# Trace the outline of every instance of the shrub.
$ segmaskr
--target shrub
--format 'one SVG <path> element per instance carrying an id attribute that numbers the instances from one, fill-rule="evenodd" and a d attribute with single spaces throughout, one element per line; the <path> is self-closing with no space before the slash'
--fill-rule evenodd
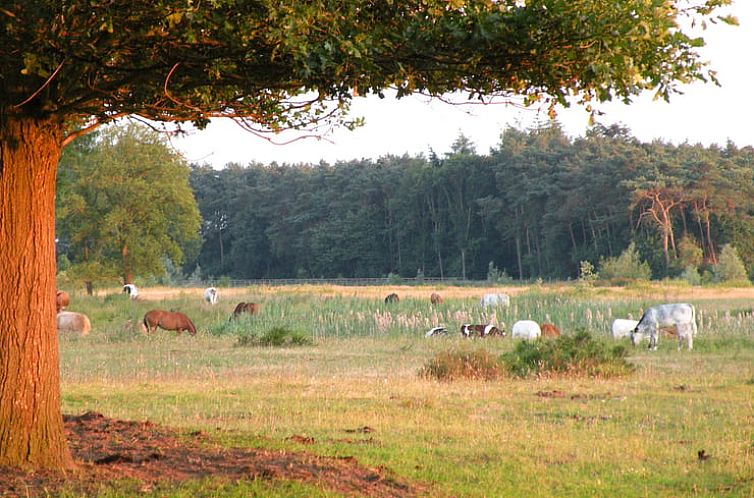
<path id="1" fill-rule="evenodd" d="M 692 265 L 688 265 L 684 270 L 680 277 L 681 279 L 685 281 L 691 285 L 701 285 L 702 281 L 702 277 L 696 267 Z"/>
<path id="2" fill-rule="evenodd" d="M 387 278 L 387 283 L 390 285 L 399 285 L 402 283 L 402 279 L 400 275 L 390 272 L 392 273 L 388 273 Z"/>
<path id="3" fill-rule="evenodd" d="M 493 261 L 490 261 L 488 265 L 487 281 L 493 284 L 508 284 L 513 281 L 512 277 L 508 275 L 505 269 L 500 270 L 495 266 Z"/>
<path id="4" fill-rule="evenodd" d="M 579 270 L 579 275 L 578 279 L 580 284 L 590 286 L 600 277 L 595 270 L 594 266 L 591 262 L 587 261 L 580 261 Z"/>
<path id="5" fill-rule="evenodd" d="M 734 246 L 727 244 L 722 247 L 718 264 L 714 265 L 712 269 L 713 275 L 714 282 L 737 283 L 746 285 L 750 284 L 745 266 Z"/>
<path id="6" fill-rule="evenodd" d="M 485 350 L 480 348 L 474 351 L 464 350 L 447 350 L 438 354 L 420 369 L 419 373 L 420 377 L 444 381 L 463 379 L 495 380 L 502 376 L 504 369 L 500 362 Z"/>
<path id="7" fill-rule="evenodd" d="M 312 339 L 299 331 L 295 331 L 282 327 L 276 327 L 258 336 L 252 333 L 239 335 L 237 343 L 238 346 L 262 346 L 275 347 L 302 346 L 314 344 Z"/>
<path id="8" fill-rule="evenodd" d="M 627 248 L 622 252 L 620 256 L 612 258 L 601 258 L 599 266 L 599 278 L 607 280 L 649 280 L 651 277 L 651 270 L 648 263 L 641 261 L 639 254 L 633 242 L 631 242 Z"/>
<path id="9" fill-rule="evenodd" d="M 610 347 L 604 342 L 595 340 L 587 331 L 581 330 L 572 335 L 563 335 L 552 341 L 522 341 L 517 344 L 514 350 L 501 356 L 501 359 L 510 374 L 518 377 L 543 376 L 554 374 L 574 376 L 609 377 L 624 375 L 633 370 L 633 366 L 626 361 L 627 349 L 622 345 Z"/>
<path id="10" fill-rule="evenodd" d="M 209 327 L 209 333 L 214 336 L 231 335 L 248 335 L 253 327 L 253 316 L 243 315 L 242 316 L 229 320 L 225 320 L 212 323 Z"/>

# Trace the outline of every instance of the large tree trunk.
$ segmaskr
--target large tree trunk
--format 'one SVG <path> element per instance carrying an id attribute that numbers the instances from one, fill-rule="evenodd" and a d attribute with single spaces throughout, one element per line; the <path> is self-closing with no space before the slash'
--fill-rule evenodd
<path id="1" fill-rule="evenodd" d="M 54 207 L 56 170 L 61 150 L 61 126 L 55 122 L 4 115 L 0 127 L 0 283 L 0 408 L 0 467 L 8 467 L 63 469 L 73 464 L 66 442 L 61 414 L 58 340 L 56 328 L 55 299 Z"/>

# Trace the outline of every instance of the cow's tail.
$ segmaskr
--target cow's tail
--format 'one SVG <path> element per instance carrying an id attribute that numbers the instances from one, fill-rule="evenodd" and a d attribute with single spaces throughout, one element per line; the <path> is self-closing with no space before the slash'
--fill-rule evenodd
<path id="1" fill-rule="evenodd" d="M 692 319 L 691 323 L 692 327 L 692 336 L 696 336 L 698 331 L 696 319 L 696 312 L 695 307 L 692 303 L 691 305 L 692 315 Z"/>

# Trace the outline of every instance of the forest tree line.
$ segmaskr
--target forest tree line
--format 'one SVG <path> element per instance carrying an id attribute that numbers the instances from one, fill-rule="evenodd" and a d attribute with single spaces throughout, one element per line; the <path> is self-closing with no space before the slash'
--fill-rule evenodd
<path id="1" fill-rule="evenodd" d="M 626 128 L 594 126 L 584 137 L 570 138 L 555 123 L 531 130 L 506 129 L 498 146 L 483 155 L 461 134 L 445 155 L 393 156 L 328 164 L 229 164 L 220 171 L 207 165 L 188 165 L 153 131 L 133 126 L 111 130 L 70 147 L 61 161 L 58 202 L 58 264 L 73 277 L 89 281 L 103 275 L 129 282 L 134 276 L 159 278 L 167 272 L 175 277 L 292 278 L 401 276 L 487 278 L 491 273 L 521 279 L 561 279 L 578 277 L 583 260 L 597 267 L 606 259 L 618 257 L 630 246 L 649 267 L 654 278 L 679 275 L 690 266 L 703 272 L 718 263 L 723 245 L 736 248 L 750 275 L 754 269 L 754 149 L 747 147 L 639 142 Z"/>
<path id="2" fill-rule="evenodd" d="M 395 157 L 313 165 L 230 165 L 219 171 L 207 166 L 193 166 L 190 179 L 202 216 L 202 247 L 196 261 L 206 275 L 240 278 L 279 277 L 370 277 L 383 275 L 486 278 L 491 268 L 519 279 L 578 277 L 580 263 L 619 256 L 632 243 L 655 277 L 676 276 L 691 264 L 703 271 L 717 263 L 722 245 L 736 246 L 750 273 L 754 267 L 754 149 L 734 146 L 674 145 L 660 141 L 641 143 L 625 127 L 595 127 L 584 137 L 569 139 L 557 124 L 530 130 L 506 129 L 498 146 L 486 154 L 479 154 L 470 141 L 461 135 L 444 156 Z"/>

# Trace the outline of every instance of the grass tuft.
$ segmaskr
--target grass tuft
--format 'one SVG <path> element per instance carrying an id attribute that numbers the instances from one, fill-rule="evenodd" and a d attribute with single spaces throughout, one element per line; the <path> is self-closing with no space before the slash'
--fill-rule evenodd
<path id="1" fill-rule="evenodd" d="M 313 345 L 312 339 L 303 333 L 298 331 L 292 330 L 282 327 L 275 327 L 258 336 L 252 333 L 248 334 L 239 335 L 236 346 L 257 346 L 278 347 L 301 346 Z"/>
<path id="2" fill-rule="evenodd" d="M 450 381 L 462 379 L 495 380 L 503 376 L 504 370 L 498 359 L 482 348 L 473 351 L 463 350 L 447 350 L 439 353 L 420 369 L 419 376 L 425 378 L 443 381 Z"/>

